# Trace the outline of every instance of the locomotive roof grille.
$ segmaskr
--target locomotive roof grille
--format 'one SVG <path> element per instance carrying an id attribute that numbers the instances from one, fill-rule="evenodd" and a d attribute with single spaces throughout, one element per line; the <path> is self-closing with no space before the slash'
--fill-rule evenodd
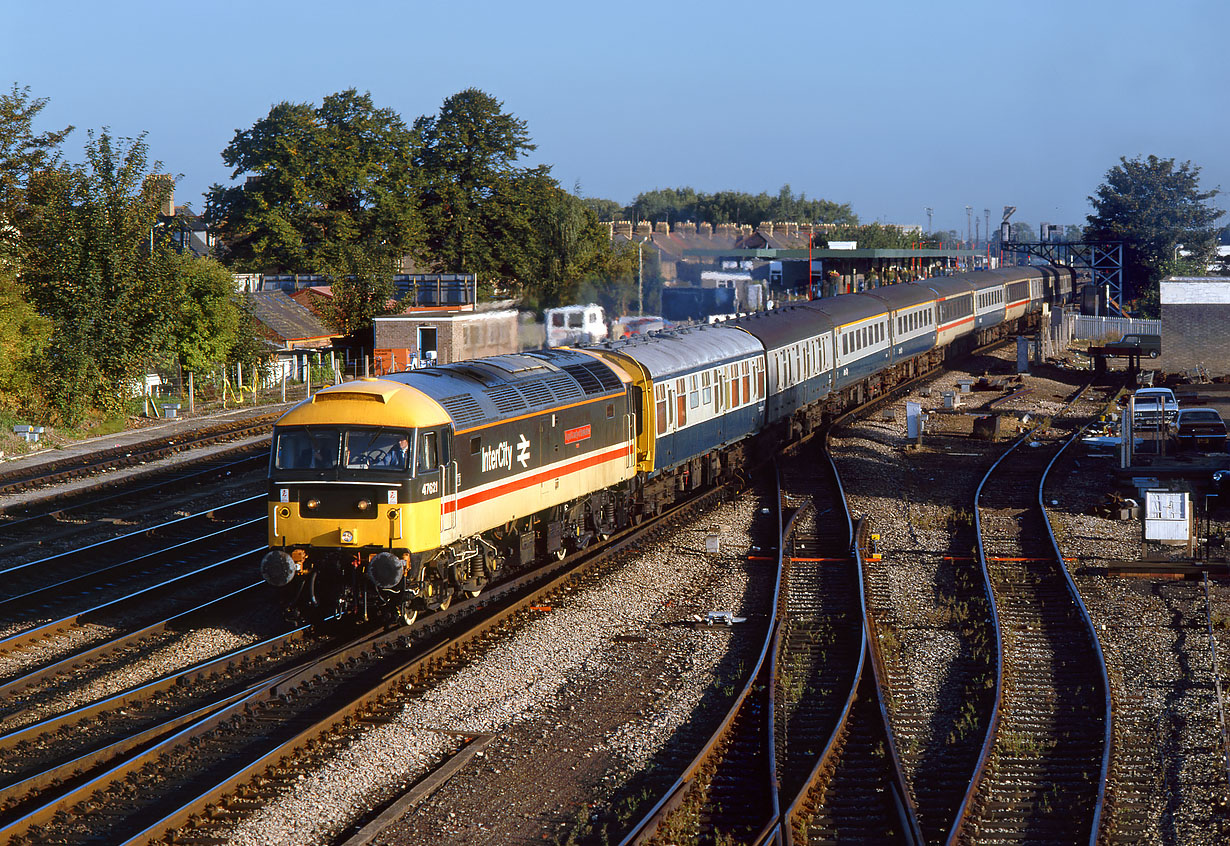
<path id="1" fill-rule="evenodd" d="M 544 406 L 552 404 L 555 399 L 549 387 L 541 380 L 523 382 L 517 385 L 525 399 L 531 406 Z"/>
<path id="2" fill-rule="evenodd" d="M 498 410 L 503 413 L 513 413 L 527 409 L 526 401 L 519 391 L 511 385 L 501 385 L 486 389 L 487 395 L 491 398 Z"/>
<path id="3" fill-rule="evenodd" d="M 483 422 L 488 417 L 481 406 L 471 394 L 461 394 L 439 399 L 440 404 L 446 409 L 453 421 L 456 428 L 461 429 Z"/>
<path id="4" fill-rule="evenodd" d="M 544 385 L 550 389 L 556 401 L 563 402 L 579 399 L 584 396 L 584 392 L 579 388 L 575 380 L 565 373 L 556 373 L 542 381 Z"/>
<path id="5" fill-rule="evenodd" d="M 601 383 L 595 374 L 582 364 L 572 364 L 562 368 L 579 383 L 583 391 L 587 394 L 595 394 L 603 392 Z"/>

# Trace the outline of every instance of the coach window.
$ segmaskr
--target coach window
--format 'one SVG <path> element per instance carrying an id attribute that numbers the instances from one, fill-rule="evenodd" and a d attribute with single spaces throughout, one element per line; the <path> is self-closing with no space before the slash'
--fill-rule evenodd
<path id="1" fill-rule="evenodd" d="M 690 376 L 689 406 L 694 409 L 698 407 L 700 403 L 700 396 L 698 384 L 698 377 L 694 375 Z"/>
<path id="2" fill-rule="evenodd" d="M 686 415 L 687 411 L 687 395 L 681 392 L 676 395 L 677 419 L 677 426 L 682 429 L 686 424 L 687 419 Z"/>
<path id="3" fill-rule="evenodd" d="M 712 400 L 711 373 L 707 371 L 702 374 L 702 389 L 703 395 L 702 402 L 707 406 Z"/>
<path id="4" fill-rule="evenodd" d="M 656 401 L 656 416 L 657 420 L 656 425 L 658 436 L 666 433 L 668 426 L 668 403 L 664 396 Z"/>

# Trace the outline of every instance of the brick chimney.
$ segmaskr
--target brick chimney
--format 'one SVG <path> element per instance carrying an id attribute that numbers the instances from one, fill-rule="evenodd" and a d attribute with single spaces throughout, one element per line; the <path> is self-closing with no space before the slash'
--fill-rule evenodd
<path id="1" fill-rule="evenodd" d="M 615 221 L 614 228 L 615 233 L 622 235 L 627 238 L 631 238 L 633 230 L 633 224 L 629 221 Z"/>
<path id="2" fill-rule="evenodd" d="M 699 234 L 704 237 L 712 238 L 713 232 L 713 225 L 707 222 L 703 222 L 699 225 L 698 230 Z"/>

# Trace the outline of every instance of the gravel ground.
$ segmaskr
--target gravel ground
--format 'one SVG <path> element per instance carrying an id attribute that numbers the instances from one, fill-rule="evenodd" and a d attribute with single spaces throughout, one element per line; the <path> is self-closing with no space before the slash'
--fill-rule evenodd
<path id="1" fill-rule="evenodd" d="M 914 786 L 923 828 L 929 838 L 942 838 L 956 809 L 942 806 L 956 800 L 977 755 L 973 734 L 961 717 L 982 690 L 986 657 L 974 653 L 973 639 L 988 612 L 984 601 L 971 597 L 972 587 L 983 583 L 974 561 L 973 494 L 981 477 L 1027 420 L 1058 414 L 1075 388 L 1086 381 L 1087 373 L 1061 366 L 1042 367 L 1029 374 L 1016 375 L 1014 351 L 1006 350 L 974 359 L 964 372 L 948 372 L 870 417 L 843 427 L 834 439 L 834 453 L 854 513 L 868 516 L 872 530 L 880 534 L 881 564 L 869 564 L 869 597 L 892 670 L 900 681 L 893 685 L 890 712 L 906 775 Z M 1009 425 L 1004 439 L 996 443 L 970 438 L 974 417 L 993 412 L 1020 420 L 1022 425 Z M 910 445 L 906 433 L 906 402 L 917 402 L 929 416 L 920 445 Z M 960 393 L 959 382 L 986 376 L 1000 388 Z M 943 393 L 954 390 L 962 401 L 956 410 L 945 410 Z"/>
<path id="2" fill-rule="evenodd" d="M 248 626 L 239 629 L 209 627 L 184 632 L 154 649 L 138 663 L 130 663 L 120 667 L 105 666 L 105 675 L 89 677 L 82 671 L 64 674 L 51 684 L 51 691 L 41 688 L 34 692 L 21 694 L 22 698 L 32 698 L 39 702 L 0 719 L 0 733 L 6 733 L 169 675 L 197 663 L 203 662 L 254 643 L 259 639 Z M 28 666 L 34 666 L 36 661 L 22 660 Z M 18 673 L 0 675 L 5 679 Z M 22 659 L 33 657 L 23 652 Z"/>
<path id="3" fill-rule="evenodd" d="M 1143 808 L 1142 842 L 1170 844 L 1224 844 L 1230 836 L 1230 817 L 1226 810 L 1227 774 L 1219 727 L 1203 588 L 1198 582 L 1100 575 L 1096 569 L 1117 560 L 1138 560 L 1143 552 L 1139 520 L 1113 520 L 1090 514 L 1107 492 L 1111 460 L 1087 456 L 1078 450 L 1055 469 L 1046 494 L 1051 516 L 1066 554 L 1078 560 L 1068 564 L 1098 631 L 1115 692 L 1115 710 L 1121 741 L 1142 764 L 1140 783 L 1149 793 Z M 1215 622 L 1230 617 L 1230 590 L 1224 582 L 1210 583 Z M 1223 686 L 1230 677 L 1225 624 L 1219 626 L 1218 655 Z"/>
<path id="4" fill-rule="evenodd" d="M 744 560 L 751 543 L 746 532 L 754 506 L 743 501 L 718 507 L 685 532 L 688 555 L 645 549 L 601 586 L 571 597 L 528 627 L 516 632 L 444 683 L 411 698 L 395 721 L 370 731 L 318 771 L 303 774 L 294 795 L 282 795 L 228 833 L 228 842 L 239 844 L 288 844 L 329 841 L 402 791 L 458 746 L 457 734 L 493 733 L 494 741 L 449 782 L 379 838 L 380 843 L 537 843 L 560 836 L 642 770 L 715 687 L 734 684 L 737 671 L 722 664 L 730 646 L 741 636 L 739 627 L 695 627 L 678 624 L 710 610 L 743 611 L 750 579 L 772 568 Z M 724 553 L 714 560 L 703 555 L 705 534 L 720 526 Z"/>

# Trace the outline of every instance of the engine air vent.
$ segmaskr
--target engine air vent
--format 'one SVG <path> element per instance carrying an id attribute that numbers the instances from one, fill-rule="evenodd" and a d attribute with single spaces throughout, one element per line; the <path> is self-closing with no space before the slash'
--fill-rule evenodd
<path id="1" fill-rule="evenodd" d="M 506 413 L 513 413 L 526 410 L 527 406 L 524 398 L 515 388 L 509 385 L 504 385 L 495 387 L 487 388 L 486 393 L 494 403 L 499 411 Z"/>
<path id="2" fill-rule="evenodd" d="M 456 429 L 463 429 L 485 421 L 487 416 L 483 409 L 474 396 L 467 394 L 461 394 L 441 399 L 440 403 L 450 415 Z"/>

